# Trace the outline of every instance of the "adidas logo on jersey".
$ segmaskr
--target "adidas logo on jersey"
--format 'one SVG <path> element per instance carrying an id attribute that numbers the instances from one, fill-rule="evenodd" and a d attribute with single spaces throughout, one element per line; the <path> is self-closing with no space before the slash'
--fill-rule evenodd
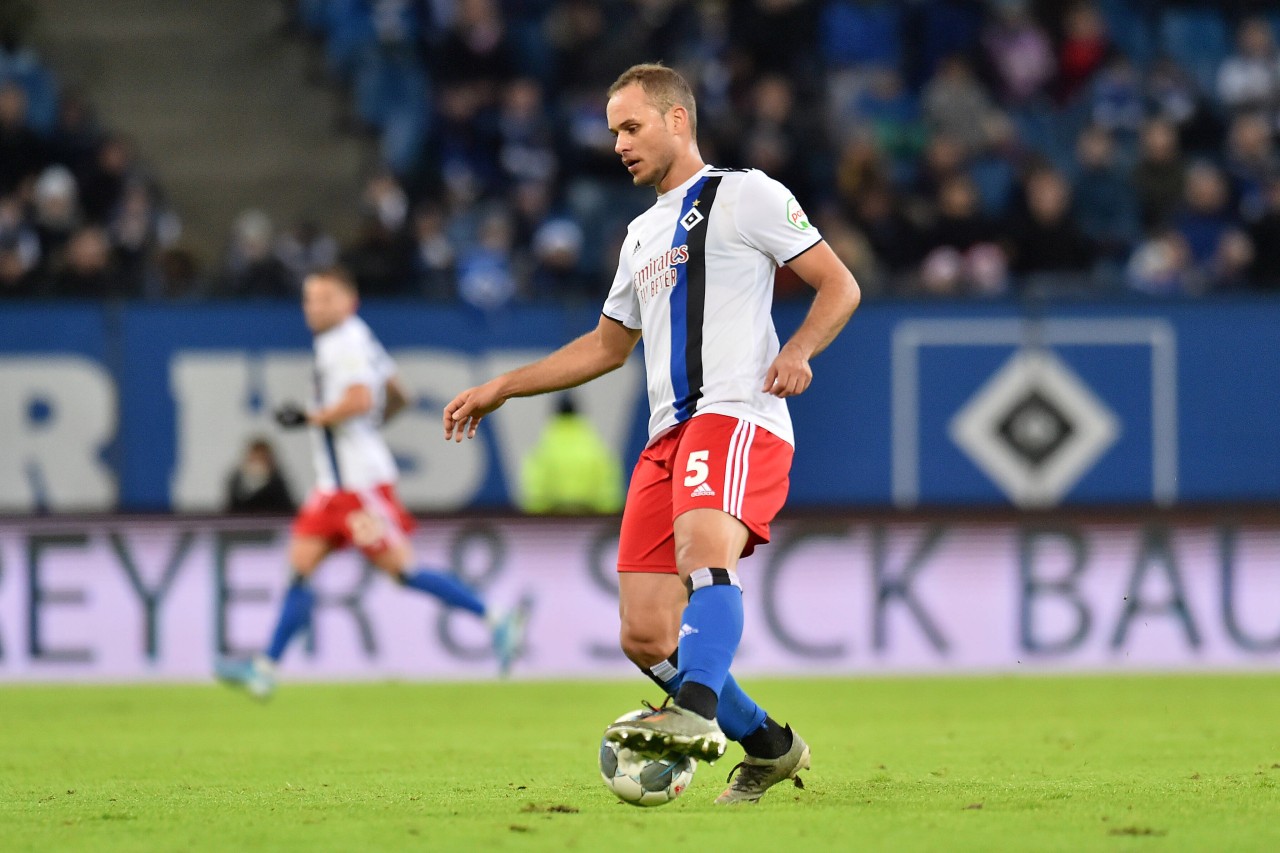
<path id="1" fill-rule="evenodd" d="M 691 492 L 691 497 L 715 497 L 716 493 L 705 481 Z"/>

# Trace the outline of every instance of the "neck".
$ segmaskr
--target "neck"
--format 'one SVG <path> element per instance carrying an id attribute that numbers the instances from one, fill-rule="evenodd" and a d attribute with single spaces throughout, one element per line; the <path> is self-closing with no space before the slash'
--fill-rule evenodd
<path id="1" fill-rule="evenodd" d="M 661 195 L 685 182 L 705 166 L 695 144 L 691 144 L 689 149 L 684 155 L 677 159 L 657 186 L 657 193 Z"/>

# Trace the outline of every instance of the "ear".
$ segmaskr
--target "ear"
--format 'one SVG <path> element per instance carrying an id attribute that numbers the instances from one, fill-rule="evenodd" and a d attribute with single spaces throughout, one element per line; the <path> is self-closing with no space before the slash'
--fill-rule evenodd
<path id="1" fill-rule="evenodd" d="M 670 127 L 673 133 L 688 132 L 688 124 L 689 118 L 687 109 L 681 105 L 675 104 L 668 112 L 668 119 L 670 123 Z"/>

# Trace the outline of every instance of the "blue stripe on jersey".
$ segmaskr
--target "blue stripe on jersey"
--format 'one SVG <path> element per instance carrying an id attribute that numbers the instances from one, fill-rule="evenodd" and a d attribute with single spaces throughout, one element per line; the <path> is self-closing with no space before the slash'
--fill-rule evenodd
<path id="1" fill-rule="evenodd" d="M 323 441 L 327 456 L 333 472 L 335 485 L 338 489 L 342 489 L 342 479 L 338 462 L 333 432 L 331 427 L 326 426 L 322 428 Z M 321 374 L 317 368 L 313 372 L 313 383 L 316 403 L 318 407 L 323 406 L 323 396 L 321 384 Z"/>
<path id="2" fill-rule="evenodd" d="M 672 242 L 672 249 L 688 244 L 687 262 L 676 266 L 676 282 L 672 289 L 670 300 L 671 346 L 670 368 L 674 397 L 673 402 L 677 423 L 688 420 L 694 413 L 702 394 L 703 376 L 701 352 L 705 302 L 705 240 L 708 216 L 721 178 L 705 176 L 691 186 L 683 199 Z M 700 221 L 693 224 L 695 239 L 690 239 L 690 232 L 683 222 L 699 201 Z"/>

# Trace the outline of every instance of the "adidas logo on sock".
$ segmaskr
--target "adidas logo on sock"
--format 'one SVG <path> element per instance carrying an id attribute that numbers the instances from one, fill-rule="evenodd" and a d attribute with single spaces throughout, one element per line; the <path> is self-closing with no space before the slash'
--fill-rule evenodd
<path id="1" fill-rule="evenodd" d="M 691 492 L 691 497 L 712 497 L 716 496 L 716 492 L 705 482 L 704 482 Z"/>

